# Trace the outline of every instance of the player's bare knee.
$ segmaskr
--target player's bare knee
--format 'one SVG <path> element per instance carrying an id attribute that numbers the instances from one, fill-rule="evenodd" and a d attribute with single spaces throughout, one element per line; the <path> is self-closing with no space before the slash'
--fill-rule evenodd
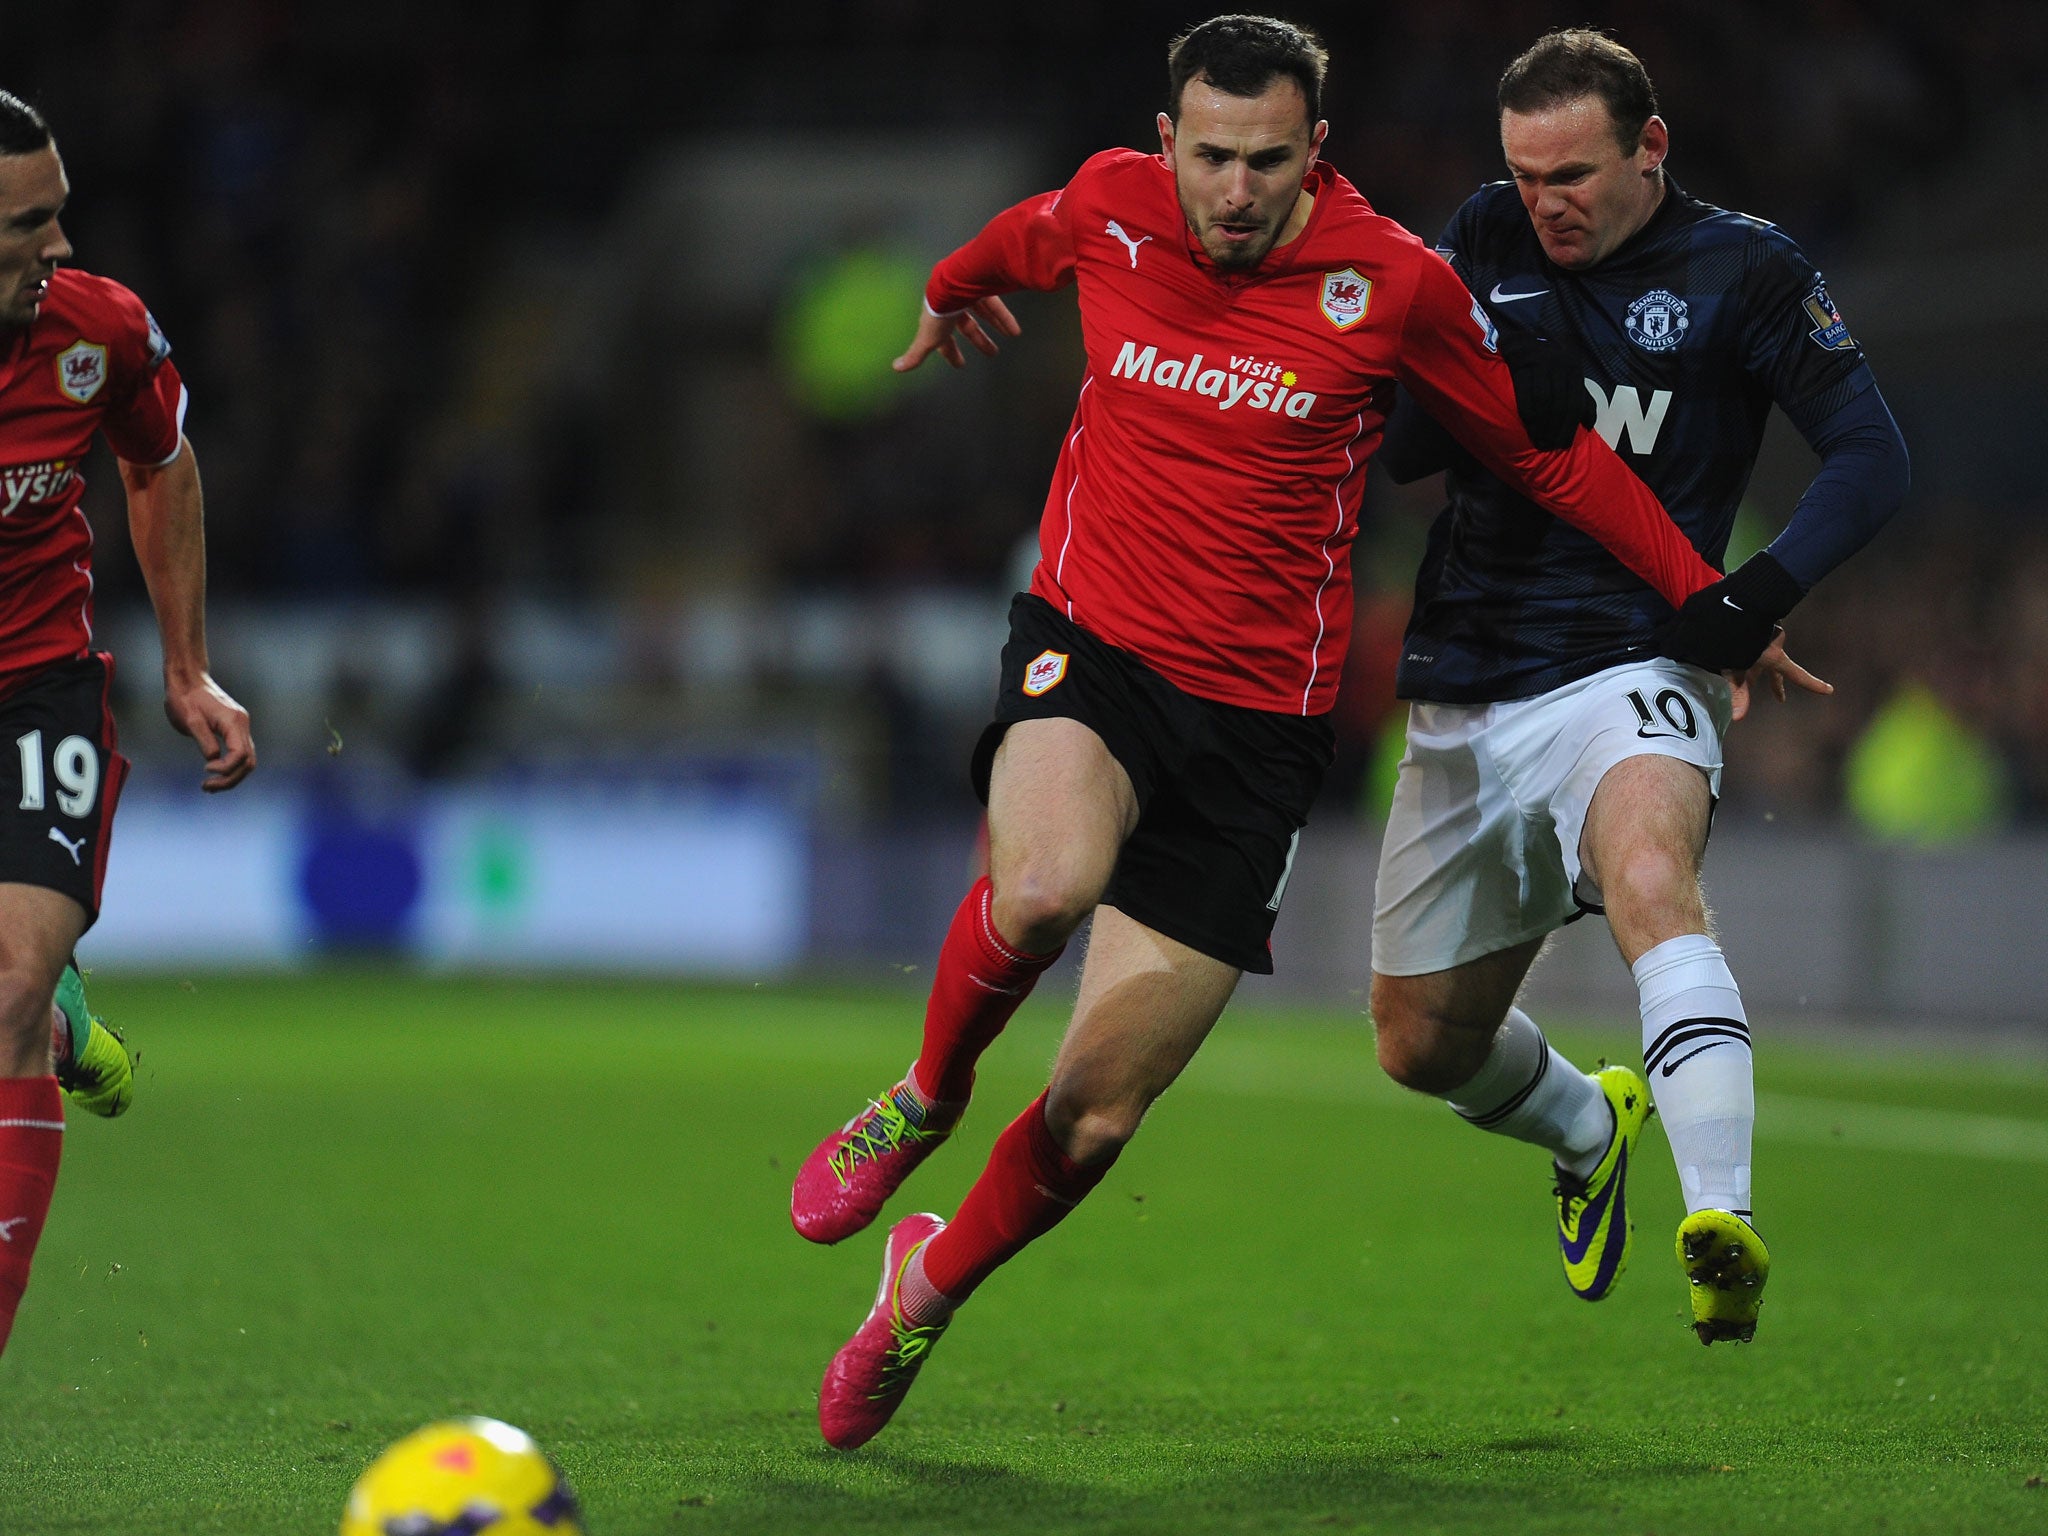
<path id="1" fill-rule="evenodd" d="M 1688 854 L 1650 843 L 1626 849 L 1599 872 L 1608 911 L 1624 919 L 1682 921 L 1703 913 L 1695 860 Z"/>
<path id="2" fill-rule="evenodd" d="M 1081 883 L 1057 868 L 1028 867 L 1005 873 L 993 889 L 992 916 L 998 931 L 1007 941 L 1030 953 L 1046 953 L 1064 943 L 1095 905 L 1099 892 L 1081 889 Z"/>
<path id="3" fill-rule="evenodd" d="M 1114 1158 L 1135 1135 L 1143 1117 L 1143 1110 L 1125 1106 L 1088 1110 L 1072 1120 L 1064 1146 L 1069 1157 L 1084 1167 L 1098 1166 Z"/>
<path id="4" fill-rule="evenodd" d="M 1380 1033 L 1378 1051 L 1381 1068 L 1396 1082 L 1415 1091 L 1439 1096 L 1451 1092 L 1472 1078 L 1484 1063 L 1486 1052 L 1484 1043 L 1438 1023 L 1432 1028 L 1397 1034 Z"/>
<path id="5" fill-rule="evenodd" d="M 40 1045 L 46 1050 L 50 1034 L 53 984 L 42 981 L 42 967 L 31 965 L 10 965 L 0 962 L 0 1040 L 10 1045 Z"/>
<path id="6" fill-rule="evenodd" d="M 1082 1093 L 1057 1081 L 1049 1088 L 1045 1113 L 1048 1128 L 1067 1155 L 1083 1167 L 1096 1166 L 1113 1159 L 1136 1134 L 1150 1100 L 1128 1097 L 1101 1097 Z"/>

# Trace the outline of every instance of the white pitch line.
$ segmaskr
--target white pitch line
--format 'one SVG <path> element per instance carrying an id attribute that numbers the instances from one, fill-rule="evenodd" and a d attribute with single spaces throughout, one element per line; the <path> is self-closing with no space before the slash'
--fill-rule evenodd
<path id="1" fill-rule="evenodd" d="M 2048 1121 L 1958 1111 L 1761 1093 L 1757 1094 L 1757 1139 L 1859 1150 L 1877 1150 L 2048 1165 Z M 1415 1108 L 1448 1114 L 1429 1097 L 1403 1091 L 1375 1071 L 1295 1052 L 1286 1052 L 1284 1061 L 1265 1056 L 1255 1041 L 1212 1041 L 1190 1065 L 1181 1082 L 1191 1091 L 1308 1102 Z"/>

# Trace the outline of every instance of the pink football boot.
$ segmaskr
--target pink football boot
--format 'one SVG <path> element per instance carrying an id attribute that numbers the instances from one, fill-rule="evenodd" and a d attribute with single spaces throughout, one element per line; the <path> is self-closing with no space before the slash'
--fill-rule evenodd
<path id="1" fill-rule="evenodd" d="M 900 1081 L 814 1149 L 800 1168 L 792 1190 L 791 1217 L 797 1232 L 813 1242 L 833 1244 L 867 1227 L 908 1176 L 950 1134 L 959 1119 L 956 1111 L 944 1125 L 930 1125 L 932 1114 Z"/>
<path id="2" fill-rule="evenodd" d="M 888 1424 L 950 1320 L 922 1326 L 912 1323 L 901 1311 L 900 1290 L 905 1269 L 918 1249 L 944 1228 L 945 1222 L 928 1212 L 905 1217 L 891 1229 L 886 1244 L 880 1285 L 874 1306 L 863 1323 L 828 1365 L 819 1390 L 819 1422 L 825 1440 L 836 1449 L 852 1450 L 867 1442 Z"/>

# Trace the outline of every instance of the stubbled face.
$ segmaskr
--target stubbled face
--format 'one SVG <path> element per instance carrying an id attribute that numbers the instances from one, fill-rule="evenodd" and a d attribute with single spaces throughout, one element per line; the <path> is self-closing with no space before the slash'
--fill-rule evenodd
<path id="1" fill-rule="evenodd" d="M 1595 266 L 1645 224 L 1662 198 L 1663 182 L 1659 170 L 1668 148 L 1668 133 L 1660 117 L 1650 118 L 1634 151 L 1624 151 L 1604 100 L 1590 95 L 1542 111 L 1501 113 L 1501 137 L 1505 159 L 1547 258 L 1562 268 L 1577 270 Z"/>
<path id="2" fill-rule="evenodd" d="M 1292 77 L 1278 76 L 1256 97 L 1225 95 L 1198 76 L 1183 88 L 1178 123 L 1161 113 L 1158 120 L 1162 151 L 1173 168 L 1182 213 L 1208 256 L 1219 267 L 1238 270 L 1254 268 L 1276 245 L 1298 234 L 1309 212 L 1301 190 L 1327 132 L 1326 122 L 1309 123 L 1305 95 Z"/>
<path id="3" fill-rule="evenodd" d="M 57 221 L 69 194 L 69 184 L 54 144 L 28 154 L 0 155 L 0 328 L 19 329 L 35 321 L 57 265 L 74 254 Z"/>

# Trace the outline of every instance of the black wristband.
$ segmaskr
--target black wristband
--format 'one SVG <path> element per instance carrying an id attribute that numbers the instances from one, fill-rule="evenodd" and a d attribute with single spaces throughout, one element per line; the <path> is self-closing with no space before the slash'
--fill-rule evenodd
<path id="1" fill-rule="evenodd" d="M 1765 549 L 1756 554 L 1717 584 L 1719 591 L 1742 610 L 1776 622 L 1783 619 L 1804 595 L 1804 590 L 1776 558 Z"/>

